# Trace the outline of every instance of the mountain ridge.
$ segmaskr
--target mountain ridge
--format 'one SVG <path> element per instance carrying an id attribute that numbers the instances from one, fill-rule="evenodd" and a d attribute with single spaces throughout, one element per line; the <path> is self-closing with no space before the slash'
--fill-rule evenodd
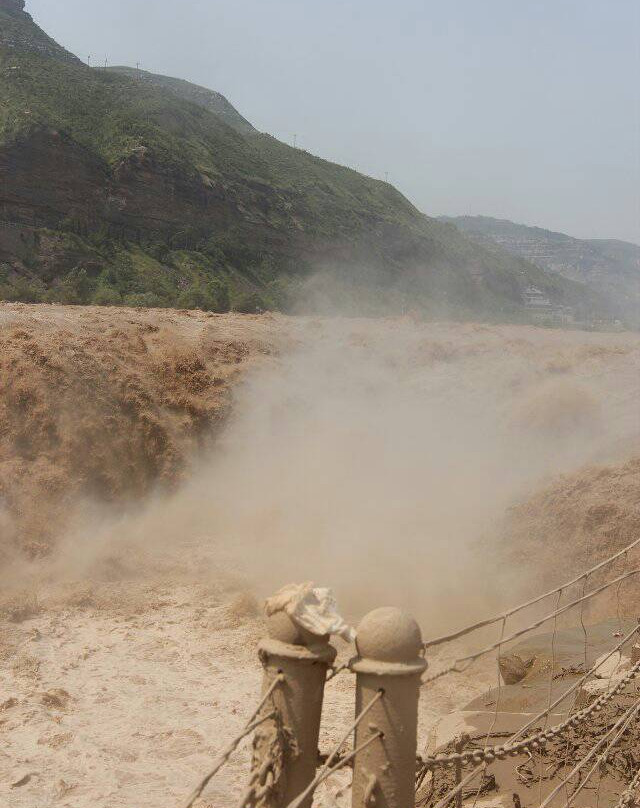
<path id="1" fill-rule="evenodd" d="M 321 301 L 329 308 L 374 313 L 417 309 L 434 316 L 527 319 L 523 291 L 533 283 L 558 306 L 570 306 L 589 315 L 600 303 L 587 289 L 506 253 L 477 247 L 454 227 L 426 216 L 392 186 L 293 148 L 257 131 L 219 94 L 177 79 L 138 73 L 132 69 L 93 70 L 51 40 L 15 2 L 0 22 L 10 21 L 12 44 L 0 43 L 0 90 L 6 102 L 0 112 L 0 221 L 0 297 L 71 302 L 121 303 L 247 310 Z M 321 289 L 309 279 L 320 272 L 328 280 Z"/>
<path id="2" fill-rule="evenodd" d="M 137 81 L 148 82 L 156 86 L 164 88 L 177 95 L 210 110 L 233 128 L 243 133 L 258 132 L 253 125 L 237 111 L 224 95 L 216 91 L 180 78 L 172 77 L 126 66 L 112 66 L 106 68 L 107 71 L 127 76 Z M 101 70 L 105 68 L 94 68 Z"/>
<path id="3" fill-rule="evenodd" d="M 555 272 L 569 279 L 583 283 L 608 300 L 617 315 L 636 326 L 640 325 L 640 245 L 617 239 L 581 239 L 556 231 L 515 223 L 509 220 L 483 216 L 463 216 L 459 217 L 439 217 L 444 221 L 455 225 L 466 235 L 484 246 L 496 245 L 549 271 Z"/>

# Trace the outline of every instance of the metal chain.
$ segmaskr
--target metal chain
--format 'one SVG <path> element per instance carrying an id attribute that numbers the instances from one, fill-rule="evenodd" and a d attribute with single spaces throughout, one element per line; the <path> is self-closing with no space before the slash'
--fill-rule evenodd
<path id="1" fill-rule="evenodd" d="M 486 763 L 493 763 L 496 759 L 502 760 L 509 756 L 517 756 L 540 748 L 553 739 L 559 736 L 568 728 L 576 728 L 588 718 L 592 713 L 601 711 L 603 707 L 624 689 L 634 678 L 640 674 L 640 661 L 609 692 L 598 697 L 592 704 L 576 713 L 561 723 L 534 734 L 515 743 L 501 745 L 446 755 L 442 754 L 426 758 L 423 762 L 422 769 L 431 770 L 441 766 L 451 767 L 459 761 L 463 764 L 472 763 L 478 765 Z"/>
<path id="2" fill-rule="evenodd" d="M 593 666 L 583 674 L 579 680 L 578 680 L 555 700 L 551 705 L 551 709 L 554 709 L 583 684 L 601 666 L 634 637 L 640 630 L 640 625 L 637 625 L 613 648 L 603 658 L 599 658 Z M 519 729 L 511 738 L 511 743 L 517 739 L 546 715 L 547 710 L 545 709 Z"/>
<path id="3" fill-rule="evenodd" d="M 623 793 L 614 808 L 629 808 L 635 803 L 635 793 L 640 787 L 640 768 L 638 768 L 637 772 L 627 788 Z"/>
<path id="4" fill-rule="evenodd" d="M 283 682 L 285 678 L 283 674 L 278 674 L 274 679 L 250 717 L 244 728 L 229 744 L 217 758 L 212 769 L 200 782 L 184 805 L 184 808 L 191 808 L 215 774 L 224 766 L 241 741 L 255 729 L 263 723 L 268 720 L 275 717 L 276 713 L 273 711 L 258 718 L 259 714 L 276 688 Z"/>
<path id="5" fill-rule="evenodd" d="M 237 808 L 247 808 L 255 801 L 259 800 L 269 793 L 273 786 L 275 778 L 274 771 L 278 763 L 277 758 L 273 754 L 266 756 L 259 769 L 253 772 L 250 783 L 243 795 Z"/>
<path id="6" fill-rule="evenodd" d="M 611 735 L 617 732 L 635 718 L 640 710 L 640 699 L 638 699 L 623 715 L 602 738 L 599 742 L 594 745 L 589 753 L 579 761 L 566 778 L 547 796 L 545 800 L 540 806 L 540 808 L 546 808 L 552 801 L 567 781 L 568 781 L 585 766 L 589 763 Z M 567 808 L 567 806 L 562 807 Z"/>
<path id="7" fill-rule="evenodd" d="M 569 798 L 561 808 L 569 808 L 582 789 L 585 788 L 590 779 L 597 769 L 602 770 L 604 764 L 606 772 L 606 763 L 612 750 L 618 743 L 627 730 L 637 711 L 637 707 L 636 710 L 628 715 L 626 719 L 606 748 L 597 758 L 595 763 L 581 780 Z M 600 791 L 600 786 L 602 779 L 600 775 L 597 794 L 597 800 L 598 802 Z M 567 778 L 565 785 L 569 782 Z"/>

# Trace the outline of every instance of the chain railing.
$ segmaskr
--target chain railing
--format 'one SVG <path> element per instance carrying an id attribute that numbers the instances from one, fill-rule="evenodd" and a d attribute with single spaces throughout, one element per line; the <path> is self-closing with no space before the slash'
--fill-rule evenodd
<path id="1" fill-rule="evenodd" d="M 352 807 L 371 808 L 380 803 L 390 808 L 405 808 L 416 801 L 416 790 L 431 782 L 431 796 L 419 797 L 419 804 L 441 808 L 473 798 L 473 807 L 490 778 L 487 772 L 494 763 L 526 756 L 526 762 L 516 767 L 517 776 L 527 786 L 538 783 L 537 807 L 546 808 L 565 790 L 564 808 L 568 808 L 599 770 L 598 800 L 606 762 L 632 729 L 640 713 L 640 698 L 613 720 L 632 683 L 640 676 L 638 651 L 630 668 L 619 670 L 622 651 L 640 633 L 640 624 L 625 632 L 615 631 L 616 642 L 587 669 L 588 635 L 584 619 L 585 604 L 615 586 L 621 629 L 620 586 L 638 575 L 640 568 L 629 569 L 588 591 L 590 577 L 623 557 L 628 564 L 628 553 L 640 544 L 640 539 L 569 582 L 500 615 L 424 643 L 418 625 L 398 609 L 378 609 L 366 616 L 358 627 L 354 659 L 334 667 L 336 653 L 326 637 L 314 636 L 283 611 L 269 618 L 269 637 L 260 644 L 260 656 L 265 672 L 262 698 L 241 732 L 225 748 L 183 807 L 192 808 L 244 737 L 255 732 L 250 780 L 236 804 L 238 808 L 310 808 L 317 788 L 342 768 L 353 767 Z M 421 689 L 450 674 L 461 673 L 482 657 L 494 653 L 499 664 L 504 646 L 553 621 L 546 706 L 509 734 L 496 729 L 502 686 L 500 665 L 492 720 L 481 747 L 465 748 L 472 739 L 452 743 L 455 752 L 417 756 L 418 699 Z M 346 670 L 356 675 L 356 715 L 321 764 L 317 750 L 325 683 Z M 426 651 L 501 622 L 500 638 L 423 678 Z M 584 641 L 584 664 L 561 670 L 556 678 L 556 641 L 558 618 L 577 608 Z M 565 719 L 550 725 L 554 709 L 585 688 L 594 676 L 601 677 L 606 663 L 611 675 L 604 692 L 588 695 L 589 703 L 577 710 L 573 707 Z M 508 633 L 507 619 L 552 597 L 556 599 L 553 610 Z M 640 769 L 636 764 L 614 808 L 632 808 L 640 785 Z M 550 748 L 558 761 L 552 775 L 544 774 L 539 766 Z M 554 680 L 568 675 L 579 677 L 554 698 Z M 453 769 L 439 784 L 437 794 L 432 790 L 437 771 Z M 562 599 L 575 584 L 581 585 L 581 592 L 563 604 Z M 542 782 L 552 781 L 553 789 L 545 796 Z M 507 736 L 503 743 L 488 743 L 493 738 Z M 521 804 L 517 793 L 513 804 Z M 524 780 L 520 773 L 526 767 Z"/>
<path id="2" fill-rule="evenodd" d="M 210 781 L 227 762 L 242 740 L 249 735 L 262 724 L 266 721 L 275 717 L 276 711 L 272 711 L 258 718 L 261 711 L 271 697 L 275 689 L 285 682 L 284 676 L 278 675 L 274 680 L 251 715 L 242 731 L 237 734 L 218 757 L 209 773 L 200 781 L 185 804 L 183 808 L 191 808 L 203 792 Z"/>
<path id="3" fill-rule="evenodd" d="M 614 807 L 615 808 L 630 808 L 637 801 L 636 799 L 638 791 L 640 791 L 640 767 L 638 768 L 635 775 L 627 787 Z"/>

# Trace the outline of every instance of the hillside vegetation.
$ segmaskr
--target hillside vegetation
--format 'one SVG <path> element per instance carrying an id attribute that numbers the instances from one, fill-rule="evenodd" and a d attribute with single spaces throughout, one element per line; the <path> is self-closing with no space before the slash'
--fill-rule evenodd
<path id="1" fill-rule="evenodd" d="M 89 68 L 48 38 L 22 9 L 22 0 L 0 0 L 0 283 L 0 297 L 11 300 L 168 306 L 226 311 L 319 306 L 372 313 L 416 309 L 432 315 L 510 319 L 525 319 L 522 291 L 533 283 L 555 302 L 588 313 L 599 307 L 598 298 L 581 286 L 506 253 L 478 248 L 451 226 L 424 216 L 392 186 L 287 146 L 255 130 L 221 95 L 182 81 L 120 68 L 108 71 Z"/>

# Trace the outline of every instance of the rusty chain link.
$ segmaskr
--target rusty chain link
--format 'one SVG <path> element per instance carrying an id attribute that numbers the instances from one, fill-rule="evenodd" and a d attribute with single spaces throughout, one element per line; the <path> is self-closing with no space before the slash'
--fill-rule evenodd
<path id="1" fill-rule="evenodd" d="M 546 808 L 553 800 L 566 783 L 570 781 L 573 776 L 579 772 L 594 758 L 596 754 L 608 739 L 615 733 L 617 733 L 613 741 L 609 745 L 608 749 L 617 742 L 630 722 L 637 717 L 640 707 L 640 699 L 638 699 L 622 716 L 602 738 L 599 742 L 595 744 L 587 755 L 579 761 L 569 774 L 546 798 L 542 804 L 541 802 L 540 808 Z M 596 767 L 594 767 L 581 784 L 586 782 Z M 562 808 L 568 808 L 572 800 L 572 796 L 568 801 Z M 578 788 L 574 794 L 577 794 Z"/>
<path id="2" fill-rule="evenodd" d="M 615 808 L 629 808 L 635 803 L 635 793 L 640 787 L 640 766 L 635 775 L 627 787 L 614 807 Z"/>
<path id="3" fill-rule="evenodd" d="M 501 745 L 446 755 L 438 755 L 424 759 L 421 771 L 434 769 L 441 766 L 451 767 L 457 763 L 467 764 L 472 763 L 479 765 L 485 763 L 493 763 L 496 759 L 502 760 L 509 756 L 517 756 L 542 747 L 551 740 L 561 735 L 566 729 L 577 727 L 589 717 L 592 713 L 601 711 L 603 707 L 624 689 L 634 678 L 640 674 L 640 661 L 609 692 L 600 696 L 590 705 L 571 716 L 563 722 L 532 735 L 515 743 Z"/>
<path id="4" fill-rule="evenodd" d="M 242 731 L 234 738 L 217 758 L 212 769 L 199 783 L 185 804 L 183 808 L 191 808 L 213 777 L 227 762 L 241 741 L 255 729 L 263 723 L 276 715 L 273 711 L 258 718 L 261 711 L 274 691 L 285 679 L 284 674 L 279 674 L 274 679 L 250 717 Z"/>

